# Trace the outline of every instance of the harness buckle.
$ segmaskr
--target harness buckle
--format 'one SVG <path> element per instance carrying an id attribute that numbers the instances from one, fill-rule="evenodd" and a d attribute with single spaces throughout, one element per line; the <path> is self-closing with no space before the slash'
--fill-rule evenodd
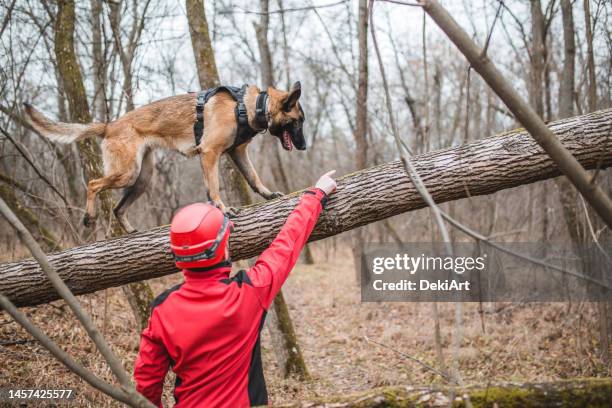
<path id="1" fill-rule="evenodd" d="M 239 126 L 248 126 L 248 116 L 246 106 L 242 100 L 240 101 L 239 101 L 236 107 L 236 112 Z"/>
<path id="2" fill-rule="evenodd" d="M 198 122 L 203 120 L 203 114 L 206 96 L 206 92 L 200 92 L 198 95 L 197 99 L 196 108 L 196 114 Z"/>

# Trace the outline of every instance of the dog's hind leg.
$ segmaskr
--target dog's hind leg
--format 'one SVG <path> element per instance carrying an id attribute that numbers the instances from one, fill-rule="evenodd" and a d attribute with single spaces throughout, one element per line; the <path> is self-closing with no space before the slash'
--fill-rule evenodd
<path id="1" fill-rule="evenodd" d="M 103 191 L 109 189 L 122 188 L 129 184 L 129 175 L 115 173 L 98 179 L 92 180 L 88 182 L 86 213 L 83 219 L 83 224 L 87 227 L 91 227 L 94 225 L 96 217 L 95 206 L 95 200 L 98 194 Z"/>
<path id="2" fill-rule="evenodd" d="M 101 146 L 105 168 L 105 176 L 98 179 L 93 179 L 88 182 L 86 212 L 83 221 L 84 225 L 88 227 L 93 226 L 96 217 L 95 206 L 95 200 L 98 194 L 107 189 L 116 189 L 131 186 L 136 180 L 140 172 L 140 163 L 143 155 L 138 153 L 144 146 L 131 145 L 129 146 L 122 142 L 109 141 L 105 139 L 102 143 Z"/>
<path id="3" fill-rule="evenodd" d="M 128 233 L 136 232 L 136 229 L 131 226 L 125 214 L 127 210 L 146 190 L 150 183 L 155 163 L 153 149 L 147 149 L 144 154 L 140 168 L 140 172 L 134 184 L 124 189 L 122 197 L 115 207 L 113 211 L 122 228 Z"/>
<path id="4" fill-rule="evenodd" d="M 280 192 L 272 192 L 264 186 L 255 170 L 253 165 L 248 155 L 247 144 L 243 144 L 238 146 L 234 149 L 228 152 L 230 156 L 240 171 L 247 181 L 250 187 L 257 193 L 267 200 L 273 199 L 284 195 Z"/>

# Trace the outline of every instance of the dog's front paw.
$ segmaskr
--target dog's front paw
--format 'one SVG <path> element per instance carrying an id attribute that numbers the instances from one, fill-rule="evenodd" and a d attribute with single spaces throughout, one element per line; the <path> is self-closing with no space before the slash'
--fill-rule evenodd
<path id="1" fill-rule="evenodd" d="M 96 217 L 94 215 L 93 217 L 86 213 L 83 218 L 83 225 L 88 228 L 91 228 L 95 226 Z"/>
<path id="2" fill-rule="evenodd" d="M 276 192 L 272 192 L 266 195 L 265 198 L 268 200 L 270 200 L 281 197 L 285 194 L 283 193 L 278 191 Z"/>
<path id="3" fill-rule="evenodd" d="M 227 208 L 223 203 L 222 201 L 218 201 L 212 200 L 209 199 L 208 204 L 209 204 L 217 208 L 223 212 L 225 213 Z"/>
<path id="4" fill-rule="evenodd" d="M 227 207 L 225 214 L 231 219 L 236 218 L 240 212 L 241 211 L 240 208 L 232 207 Z"/>

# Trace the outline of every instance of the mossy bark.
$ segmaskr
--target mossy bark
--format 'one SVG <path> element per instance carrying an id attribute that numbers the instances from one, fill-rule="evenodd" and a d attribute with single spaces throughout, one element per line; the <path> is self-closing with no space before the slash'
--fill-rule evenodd
<path id="1" fill-rule="evenodd" d="M 304 380 L 308 379 L 309 375 L 307 369 L 297 338 L 287 304 L 281 291 L 275 298 L 273 304 L 268 313 L 268 327 L 272 338 L 276 356 L 282 374 L 285 378 L 290 376 Z"/>
<path id="2" fill-rule="evenodd" d="M 75 7 L 74 0 L 59 0 L 58 5 L 58 11 L 55 23 L 55 52 L 59 73 L 69 108 L 69 118 L 72 122 L 85 123 L 91 122 L 92 118 L 89 107 L 84 84 L 74 47 L 75 15 Z M 130 283 L 124 290 L 130 305 L 141 329 L 147 326 L 149 315 L 149 306 L 153 299 L 153 294 L 148 284 L 144 282 Z M 100 150 L 95 140 L 91 139 L 86 139 L 78 142 L 78 147 L 81 163 L 88 180 L 103 177 Z M 110 227 L 108 233 L 111 237 L 119 237 L 124 233 L 112 212 L 113 206 L 111 190 L 105 190 L 98 195 L 101 205 L 101 211 L 105 219 L 110 220 Z"/>
<path id="3" fill-rule="evenodd" d="M 271 335 L 277 361 L 282 374 L 285 378 L 291 376 L 302 379 L 308 379 L 308 374 L 289 312 L 287 304 L 281 290 L 274 300 L 273 304 L 268 313 L 267 327 Z M 269 25 L 269 0 L 260 0 L 260 10 L 259 23 L 254 23 L 259 52 L 262 81 L 261 88 L 266 89 L 274 85 L 274 70 L 268 37 Z M 267 137 L 264 133 L 265 138 L 262 142 L 262 148 L 274 158 L 268 164 L 277 185 L 285 192 L 290 191 L 289 182 L 282 165 L 278 143 L 271 137 Z M 306 251 L 302 252 L 312 261 L 312 255 L 306 245 Z"/>
<path id="4" fill-rule="evenodd" d="M 410 386 L 385 387 L 351 395 L 285 405 L 279 406 L 284 408 L 297 407 L 307 407 L 311 408 L 320 407 L 351 408 L 393 408 L 450 406 L 456 408 L 471 406 L 475 408 L 490 407 L 523 407 L 527 408 L 566 407 L 609 407 L 612 400 L 612 378 L 588 378 L 584 379 L 574 379 L 548 383 L 506 384 L 455 388 L 455 399 L 451 401 L 449 395 L 451 395 L 450 388 L 442 387 L 428 387 L 418 388 Z"/>
<path id="5" fill-rule="evenodd" d="M 306 264 L 311 265 L 315 263 L 314 256 L 313 257 L 311 246 L 308 244 L 304 246 L 303 253 L 303 262 Z"/>

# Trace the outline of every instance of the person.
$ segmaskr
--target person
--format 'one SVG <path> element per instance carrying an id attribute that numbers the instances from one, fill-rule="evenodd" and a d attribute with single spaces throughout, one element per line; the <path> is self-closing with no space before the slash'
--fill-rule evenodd
<path id="1" fill-rule="evenodd" d="M 243 407 L 269 404 L 260 351 L 260 335 L 267 311 L 296 262 L 329 196 L 336 188 L 332 171 L 323 175 L 312 189 L 306 191 L 272 243 L 259 257 L 253 267 L 230 277 L 231 265 L 229 239 L 232 223 L 224 213 L 210 204 L 198 203 L 183 207 L 173 218 L 170 229 L 170 243 L 177 267 L 183 270 L 184 282 L 165 291 L 154 300 L 148 326 L 142 333 L 139 353 L 134 370 L 137 390 L 154 404 L 160 407 L 164 380 L 169 368 L 176 374 L 174 397 L 178 408 L 201 407 Z"/>

